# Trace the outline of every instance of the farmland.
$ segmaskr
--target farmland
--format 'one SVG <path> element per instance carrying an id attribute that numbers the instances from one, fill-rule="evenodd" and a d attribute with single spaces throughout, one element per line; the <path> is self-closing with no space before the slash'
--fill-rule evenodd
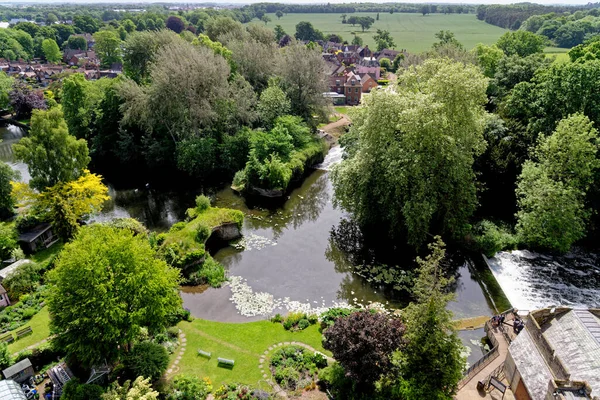
<path id="1" fill-rule="evenodd" d="M 466 48 L 470 49 L 478 43 L 493 44 L 506 30 L 486 23 L 477 19 L 474 14 L 432 14 L 424 16 L 420 14 L 410 13 L 380 13 L 380 19 L 367 31 L 363 33 L 359 25 L 342 24 L 341 14 L 288 14 L 278 20 L 275 14 L 268 14 L 272 21 L 267 26 L 272 28 L 279 23 L 287 33 L 291 35 L 295 33 L 295 25 L 301 21 L 310 21 L 313 26 L 326 34 L 335 33 L 340 34 L 344 40 L 352 41 L 353 36 L 350 32 L 355 32 L 363 38 L 364 44 L 374 47 L 374 41 L 372 37 L 377 29 L 388 30 L 393 36 L 398 48 L 403 48 L 411 52 L 421 52 L 429 49 L 436 40 L 434 34 L 442 30 L 448 30 L 454 32 L 457 38 Z M 352 16 L 370 16 L 376 19 L 376 13 L 353 13 Z M 255 19 L 252 23 L 262 23 Z"/>

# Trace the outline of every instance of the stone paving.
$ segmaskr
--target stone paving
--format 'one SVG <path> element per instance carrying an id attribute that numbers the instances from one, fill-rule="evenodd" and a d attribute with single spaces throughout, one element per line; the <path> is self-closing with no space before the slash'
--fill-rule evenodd
<path id="1" fill-rule="evenodd" d="M 179 371 L 179 367 L 178 365 L 181 360 L 182 357 L 185 352 L 187 341 L 186 335 L 180 329 L 179 331 L 179 338 L 178 340 L 180 345 L 178 354 L 172 364 L 169 368 L 166 373 L 169 376 Z"/>

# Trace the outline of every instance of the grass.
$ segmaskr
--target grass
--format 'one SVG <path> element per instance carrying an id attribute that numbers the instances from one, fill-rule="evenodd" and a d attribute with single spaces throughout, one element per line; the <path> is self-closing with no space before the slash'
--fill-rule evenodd
<path id="1" fill-rule="evenodd" d="M 567 53 L 570 49 L 569 48 L 547 47 L 543 50 L 547 57 L 554 57 L 556 63 L 557 62 L 565 62 L 570 60 L 570 59 Z"/>
<path id="2" fill-rule="evenodd" d="M 277 23 L 289 34 L 293 36 L 295 32 L 295 26 L 301 21 L 307 21 L 312 23 L 314 27 L 326 34 L 337 33 L 350 43 L 353 38 L 352 32 L 356 32 L 370 48 L 376 48 L 373 36 L 378 29 L 388 30 L 395 40 L 397 49 L 406 49 L 410 52 L 417 53 L 430 49 L 432 44 L 438 40 L 433 35 L 441 30 L 448 30 L 454 32 L 458 40 L 468 49 L 473 48 L 477 43 L 494 44 L 506 30 L 479 20 L 472 14 L 433 14 L 425 16 L 414 13 L 380 13 L 380 20 L 375 22 L 369 30 L 363 32 L 359 25 L 342 24 L 341 14 L 332 13 L 330 14 L 288 14 L 278 20 L 275 14 L 268 14 L 272 21 L 267 26 L 273 29 Z M 370 16 L 375 19 L 377 13 L 352 13 L 347 16 Z M 256 19 L 251 23 L 260 23 Z"/>
<path id="3" fill-rule="evenodd" d="M 348 111 L 351 108 L 347 106 L 335 106 L 334 108 L 336 113 L 347 115 Z"/>
<path id="4" fill-rule="evenodd" d="M 255 386 L 261 386 L 260 381 L 264 379 L 258 367 L 260 358 L 269 347 L 280 342 L 302 342 L 326 354 L 332 355 L 321 347 L 321 335 L 317 325 L 313 325 L 302 331 L 296 332 L 286 331 L 281 324 L 268 321 L 262 321 L 240 324 L 215 322 L 199 319 L 190 322 L 181 322 L 178 326 L 185 333 L 187 342 L 185 353 L 178 365 L 179 370 L 173 373 L 204 377 L 209 377 L 216 388 L 225 383 L 242 383 Z M 235 365 L 232 369 L 217 367 L 217 361 L 219 357 L 235 360 Z M 208 359 L 197 355 L 198 348 L 212 353 L 212 358 Z M 269 363 L 267 358 L 264 363 Z"/>
<path id="5" fill-rule="evenodd" d="M 15 332 L 23 329 L 29 326 L 32 328 L 32 334 L 24 337 L 8 345 L 8 349 L 11 354 L 18 353 L 26 348 L 42 341 L 50 336 L 49 323 L 49 313 L 47 307 L 43 307 L 36 315 L 34 315 L 28 323 L 10 332 L 16 337 Z M 7 331 L 3 336 L 9 333 Z"/>
<path id="6" fill-rule="evenodd" d="M 52 258 L 60 253 L 64 246 L 64 244 L 61 240 L 48 248 L 40 251 L 34 254 L 30 257 L 35 263 L 42 264 L 47 262 L 51 260 Z"/>

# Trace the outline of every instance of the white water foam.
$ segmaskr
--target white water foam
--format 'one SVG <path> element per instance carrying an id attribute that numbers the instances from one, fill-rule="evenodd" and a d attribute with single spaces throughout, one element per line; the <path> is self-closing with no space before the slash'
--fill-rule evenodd
<path id="1" fill-rule="evenodd" d="M 328 171 L 336 164 L 342 161 L 344 151 L 338 144 L 330 149 L 323 162 L 315 166 L 314 168 Z"/>
<path id="2" fill-rule="evenodd" d="M 525 250 L 498 253 L 487 261 L 493 274 L 513 307 L 522 310 L 532 310 L 552 306 L 563 305 L 575 307 L 600 307 L 600 255 L 576 249 L 563 256 L 559 256 L 537 253 Z"/>

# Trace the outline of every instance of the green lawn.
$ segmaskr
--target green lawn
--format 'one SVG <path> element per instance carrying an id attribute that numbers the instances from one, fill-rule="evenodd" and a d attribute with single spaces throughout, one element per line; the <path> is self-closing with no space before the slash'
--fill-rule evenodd
<path id="1" fill-rule="evenodd" d="M 345 106 L 334 106 L 335 112 L 336 112 L 340 114 L 344 114 L 347 115 L 348 111 L 351 107 Z"/>
<path id="2" fill-rule="evenodd" d="M 233 323 L 221 323 L 197 319 L 192 322 L 183 322 L 178 325 L 186 335 L 187 343 L 185 352 L 179 364 L 179 370 L 173 373 L 210 378 L 215 388 L 224 383 L 242 383 L 260 387 L 264 389 L 263 377 L 259 369 L 260 356 L 271 346 L 278 343 L 295 341 L 305 343 L 326 354 L 331 355 L 328 351 L 324 350 L 321 345 L 321 335 L 318 330 L 318 326 L 314 325 L 300 332 L 292 332 L 284 330 L 283 326 L 269 321 L 263 321 L 239 324 Z M 235 366 L 231 369 L 217 367 L 217 357 L 227 358 L 235 360 Z M 212 353 L 212 359 L 207 359 L 197 355 L 198 348 Z"/>
<path id="3" fill-rule="evenodd" d="M 31 334 L 8 345 L 8 348 L 11 354 L 17 353 L 30 346 L 40 342 L 49 337 L 50 333 L 49 328 L 49 313 L 47 307 L 43 307 L 28 323 L 11 332 L 16 338 L 15 332 L 23 329 L 29 326 L 33 329 Z M 8 332 L 2 335 L 5 336 Z"/>
<path id="4" fill-rule="evenodd" d="M 372 37 L 378 29 L 390 31 L 395 40 L 397 49 L 406 49 L 410 52 L 421 52 L 429 49 L 433 43 L 437 41 L 433 34 L 442 30 L 449 30 L 455 33 L 456 37 L 466 48 L 470 49 L 478 43 L 493 44 L 506 30 L 478 20 L 474 14 L 433 14 L 425 16 L 413 13 L 380 13 L 380 20 L 375 22 L 369 30 L 363 33 L 360 27 L 341 23 L 341 14 L 288 14 L 278 20 L 275 14 L 268 14 L 272 21 L 267 26 L 273 29 L 277 23 L 290 35 L 294 35 L 296 24 L 301 21 L 311 22 L 313 26 L 327 34 L 333 33 L 340 34 L 342 38 L 350 42 L 354 36 L 350 32 L 357 32 L 363 39 L 364 43 L 373 48 L 375 44 Z M 370 16 L 376 19 L 376 13 L 354 13 L 347 16 Z M 252 23 L 262 23 L 255 19 Z"/>
<path id="5" fill-rule="evenodd" d="M 569 48 L 547 47 L 544 49 L 544 53 L 548 56 L 546 57 L 553 57 L 555 58 L 555 62 L 562 62 L 569 61 L 570 59 L 567 53 L 570 49 Z"/>

